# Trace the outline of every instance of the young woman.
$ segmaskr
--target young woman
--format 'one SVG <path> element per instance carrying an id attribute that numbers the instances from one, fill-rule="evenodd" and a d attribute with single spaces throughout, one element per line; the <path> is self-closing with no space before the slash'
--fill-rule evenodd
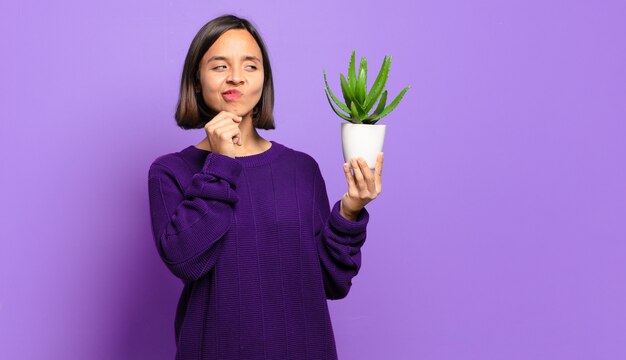
<path id="1" fill-rule="evenodd" d="M 149 171 L 149 188 L 152 229 L 158 253 L 169 270 L 184 282 L 175 317 L 176 359 L 337 359 L 337 352 L 326 300 L 345 298 L 361 265 L 361 248 L 365 240 L 369 215 L 364 206 L 381 193 L 383 153 L 379 154 L 374 174 L 362 159 L 352 162 L 353 175 L 348 164 L 343 165 L 349 191 L 330 208 L 324 180 L 317 163 L 311 156 L 260 136 L 255 129 L 273 129 L 273 81 L 267 50 L 258 32 L 249 21 L 228 14 L 212 20 L 201 28 L 191 43 L 184 66 L 175 121 L 184 129 L 204 128 L 207 136 L 197 144 L 159 157 L 151 164 Z"/>

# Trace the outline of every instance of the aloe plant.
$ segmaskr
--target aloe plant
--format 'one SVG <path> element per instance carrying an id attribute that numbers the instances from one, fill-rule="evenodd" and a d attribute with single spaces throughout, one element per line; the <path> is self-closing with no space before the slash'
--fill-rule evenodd
<path id="1" fill-rule="evenodd" d="M 326 96 L 331 107 L 336 114 L 343 119 L 356 124 L 374 124 L 379 120 L 390 113 L 399 103 L 410 86 L 405 87 L 387 107 L 386 104 L 388 91 L 384 89 L 389 73 L 391 61 L 391 56 L 385 56 L 380 70 L 371 88 L 368 93 L 367 86 L 367 61 L 364 56 L 361 59 L 357 78 L 355 68 L 355 52 L 353 49 L 349 65 L 347 81 L 343 74 L 340 74 L 340 81 L 342 93 L 345 103 L 340 101 L 333 93 L 328 84 L 325 70 L 323 70 L 326 89 L 325 90 Z M 378 104 L 371 115 L 370 112 L 378 100 Z M 340 110 L 346 111 L 347 115 L 339 111 Z"/>

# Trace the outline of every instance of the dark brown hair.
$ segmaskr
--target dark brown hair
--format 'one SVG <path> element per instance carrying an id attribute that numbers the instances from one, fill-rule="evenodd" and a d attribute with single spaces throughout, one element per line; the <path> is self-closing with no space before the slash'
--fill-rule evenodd
<path id="1" fill-rule="evenodd" d="M 262 129 L 275 129 L 273 114 L 274 93 L 272 73 L 268 54 L 264 43 L 256 29 L 248 20 L 232 15 L 223 15 L 206 23 L 197 33 L 190 45 L 183 68 L 179 98 L 175 114 L 175 118 L 178 126 L 184 129 L 196 129 L 203 128 L 217 113 L 208 107 L 204 101 L 201 93 L 195 90 L 201 88 L 198 74 L 200 61 L 206 52 L 222 34 L 231 29 L 245 29 L 253 36 L 261 50 L 264 72 L 264 83 L 261 97 L 253 110 L 253 126 Z"/>

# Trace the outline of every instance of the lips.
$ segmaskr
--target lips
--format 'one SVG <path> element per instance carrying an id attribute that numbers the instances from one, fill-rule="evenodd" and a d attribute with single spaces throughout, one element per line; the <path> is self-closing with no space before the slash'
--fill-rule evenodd
<path id="1" fill-rule="evenodd" d="M 225 100 L 228 101 L 234 101 L 240 98 L 243 94 L 239 91 L 235 89 L 230 89 L 228 90 L 223 92 L 222 94 Z"/>

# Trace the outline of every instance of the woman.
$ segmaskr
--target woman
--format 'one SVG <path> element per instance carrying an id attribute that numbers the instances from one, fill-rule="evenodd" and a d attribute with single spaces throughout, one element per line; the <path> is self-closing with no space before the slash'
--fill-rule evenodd
<path id="1" fill-rule="evenodd" d="M 374 175 L 363 160 L 352 162 L 353 175 L 347 163 L 343 166 L 349 190 L 330 208 L 324 180 L 317 163 L 311 156 L 260 136 L 255 128 L 273 129 L 273 87 L 271 67 L 265 45 L 250 21 L 229 15 L 214 19 L 201 28 L 191 43 L 184 65 L 179 100 L 175 117 L 179 126 L 185 129 L 204 128 L 207 136 L 196 145 L 156 158 L 149 170 L 149 188 L 152 229 L 159 255 L 172 273 L 184 282 L 175 318 L 176 359 L 337 359 L 337 353 L 326 300 L 345 298 L 361 265 L 360 249 L 364 242 L 369 215 L 364 206 L 381 193 L 383 157 L 379 154 Z"/>

